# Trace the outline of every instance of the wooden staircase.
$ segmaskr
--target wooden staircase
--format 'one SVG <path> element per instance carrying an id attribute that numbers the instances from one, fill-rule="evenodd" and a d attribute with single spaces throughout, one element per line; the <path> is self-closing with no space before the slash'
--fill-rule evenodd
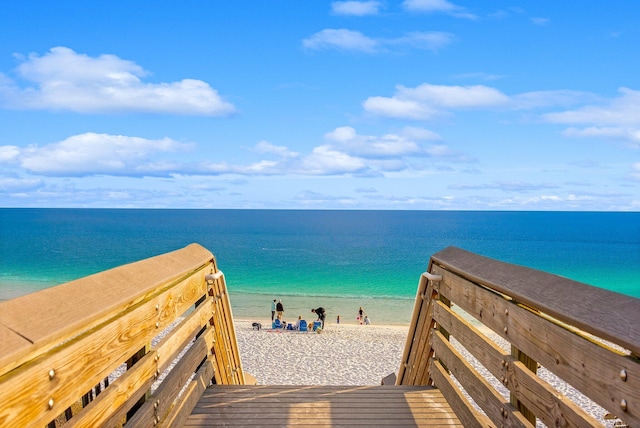
<path id="1" fill-rule="evenodd" d="M 185 423 L 183 427 L 239 427 L 243 426 L 260 427 L 288 427 L 311 426 L 315 428 L 328 427 L 423 427 L 463 426 L 438 389 L 426 386 L 267 386 L 213 385 L 206 389 L 198 403 Z"/>

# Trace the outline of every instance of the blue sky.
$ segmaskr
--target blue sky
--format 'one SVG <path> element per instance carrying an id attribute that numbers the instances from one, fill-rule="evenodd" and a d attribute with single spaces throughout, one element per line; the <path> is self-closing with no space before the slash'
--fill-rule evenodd
<path id="1" fill-rule="evenodd" d="M 524 1 L 413 0 L 397 1 L 122 1 L 3 1 L 0 15 L 0 207 L 296 208 L 300 209 L 571 210 L 639 211 L 640 207 L 640 9 L 636 0 L 561 2 L 556 0 Z"/>

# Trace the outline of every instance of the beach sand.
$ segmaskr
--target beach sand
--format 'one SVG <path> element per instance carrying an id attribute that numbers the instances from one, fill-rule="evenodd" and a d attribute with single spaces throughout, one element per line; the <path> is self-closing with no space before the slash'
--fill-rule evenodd
<path id="1" fill-rule="evenodd" d="M 270 330 L 270 321 L 261 321 L 264 328 L 259 331 L 253 329 L 249 320 L 235 320 L 238 344 L 244 370 L 256 378 L 259 384 L 284 385 L 380 385 L 382 378 L 398 370 L 408 331 L 408 326 L 384 326 L 326 323 L 325 328 L 321 333 L 309 332 L 281 331 L 275 332 Z"/>

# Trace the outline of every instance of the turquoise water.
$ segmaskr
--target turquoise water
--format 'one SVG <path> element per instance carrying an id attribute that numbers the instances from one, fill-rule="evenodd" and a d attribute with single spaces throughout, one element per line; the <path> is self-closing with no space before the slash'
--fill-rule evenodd
<path id="1" fill-rule="evenodd" d="M 402 321 L 409 318 L 419 276 L 426 268 L 430 255 L 452 245 L 490 257 L 551 272 L 593 285 L 640 298 L 640 213 L 526 212 L 376 211 L 214 210 L 17 209 L 0 209 L 0 298 L 6 299 L 71 280 L 126 263 L 177 249 L 196 241 L 213 252 L 226 276 L 235 316 L 254 317 L 269 313 L 268 302 L 280 297 L 292 311 L 301 312 L 318 305 L 328 306 L 330 319 L 342 311 L 347 321 L 360 305 L 368 307 L 372 319 Z"/>

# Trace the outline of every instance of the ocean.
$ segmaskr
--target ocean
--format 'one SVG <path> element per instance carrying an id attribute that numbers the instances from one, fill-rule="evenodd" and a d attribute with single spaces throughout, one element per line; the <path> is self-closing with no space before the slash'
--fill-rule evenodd
<path id="1" fill-rule="evenodd" d="M 234 316 L 259 320 L 270 318 L 270 301 L 283 299 L 286 317 L 307 316 L 311 307 L 327 307 L 329 321 L 341 315 L 343 322 L 354 322 L 358 308 L 362 306 L 374 323 L 408 323 L 419 277 L 427 267 L 430 255 L 448 246 L 456 246 L 485 256 L 550 272 L 640 299 L 640 212 L 530 212 L 269 210 L 159 210 L 137 209 L 0 209 L 0 299 L 9 299 L 117 266 L 177 249 L 196 241 L 213 252 L 226 277 Z"/>

